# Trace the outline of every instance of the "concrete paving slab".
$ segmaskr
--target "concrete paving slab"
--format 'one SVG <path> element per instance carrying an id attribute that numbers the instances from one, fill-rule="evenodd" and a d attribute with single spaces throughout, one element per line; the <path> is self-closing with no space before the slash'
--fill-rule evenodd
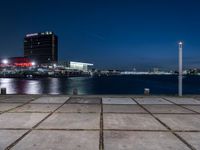
<path id="1" fill-rule="evenodd" d="M 15 96 L 17 95 L 13 96 L 14 95 L 10 96 L 6 97 L 8 98 L 2 99 L 0 101 L 2 103 L 25 103 L 30 101 L 36 98 L 37 98 L 37 96 L 27 95 L 19 95 Z"/>
<path id="2" fill-rule="evenodd" d="M 130 98 L 125 98 L 121 97 L 123 98 L 102 98 L 103 105 L 104 104 L 136 104 L 136 102 L 133 102 L 135 101 Z"/>
<path id="3" fill-rule="evenodd" d="M 65 104 L 55 112 L 64 112 L 68 113 L 66 112 L 70 113 L 68 112 L 73 113 L 79 113 L 83 112 L 90 113 L 100 113 L 101 111 L 101 106 L 97 104 L 89 104 L 91 105 L 83 104 Z"/>
<path id="4" fill-rule="evenodd" d="M 52 112 L 60 106 L 62 104 L 27 104 L 21 107 L 17 107 L 19 108 L 14 109 L 11 111 L 9 112 Z"/>
<path id="5" fill-rule="evenodd" d="M 24 99 L 25 97 L 25 99 L 28 98 L 37 98 L 41 97 L 41 95 L 29 94 L 19 95 L 21 94 L 12 94 L 14 95 L 10 94 L 12 95 L 5 95 L 11 98 L 17 98 L 15 97 Z"/>
<path id="6" fill-rule="evenodd" d="M 143 107 L 144 107 L 149 111 L 152 113 L 173 113 L 171 114 L 176 113 L 193 113 L 193 112 L 188 110 L 176 105 L 143 105 Z"/>
<path id="7" fill-rule="evenodd" d="M 35 130 L 37 131 L 33 131 L 23 139 L 16 145 L 13 148 L 13 150 L 67 150 L 99 150 L 99 132 L 97 131 L 39 131 Z"/>
<path id="8" fill-rule="evenodd" d="M 31 102 L 32 103 L 46 103 L 44 104 L 48 103 L 46 104 L 51 103 L 62 104 L 66 102 L 69 98 L 70 97 L 64 96 L 45 96 L 41 97 Z"/>
<path id="9" fill-rule="evenodd" d="M 197 149 L 195 150 L 200 150 L 200 133 L 198 132 L 178 132 L 176 133 L 180 136 L 191 145 L 195 148 Z"/>
<path id="10" fill-rule="evenodd" d="M 0 128 L 11 128 L 15 129 L 22 128 L 31 128 L 44 118 L 46 115 L 47 117 L 47 113 L 5 113 L 0 115 Z"/>
<path id="11" fill-rule="evenodd" d="M 146 98 L 133 98 L 140 104 L 155 104 L 153 105 L 158 104 L 164 104 L 162 105 L 167 104 L 169 105 L 170 104 L 173 104 L 161 98 L 153 97 L 148 97 Z"/>
<path id="12" fill-rule="evenodd" d="M 189 109 L 197 112 L 200 113 L 200 105 L 182 105 L 185 107 Z"/>
<path id="13" fill-rule="evenodd" d="M 101 102 L 101 98 L 95 97 L 71 97 L 68 101 L 67 103 L 72 104 L 100 104 Z"/>
<path id="14" fill-rule="evenodd" d="M 170 100 L 170 101 L 175 103 L 178 104 L 199 104 L 200 106 L 200 101 L 193 98 L 185 98 L 171 97 L 166 97 L 166 99 Z"/>
<path id="15" fill-rule="evenodd" d="M 0 95 L 0 100 L 5 99 L 9 97 L 8 95 Z"/>
<path id="16" fill-rule="evenodd" d="M 116 129 L 133 130 L 168 130 L 163 126 L 156 120 L 150 115 L 148 114 L 104 114 L 104 129 Z"/>
<path id="17" fill-rule="evenodd" d="M 191 130 L 196 130 L 200 131 L 200 115 L 192 114 L 183 114 L 179 115 L 171 114 L 160 114 L 158 115 L 154 115 L 156 116 L 163 122 L 173 130 L 184 130 L 182 131 Z"/>
<path id="18" fill-rule="evenodd" d="M 103 105 L 103 109 L 104 113 L 147 113 L 143 108 L 138 105 Z"/>
<path id="19" fill-rule="evenodd" d="M 0 130 L 0 150 L 3 150 L 11 144 L 16 140 L 22 136 L 27 130 Z"/>
<path id="20" fill-rule="evenodd" d="M 130 132 L 124 131 L 105 131 L 104 134 L 104 150 L 191 150 L 172 134 L 168 132 Z"/>
<path id="21" fill-rule="evenodd" d="M 44 129 L 99 129 L 100 123 L 100 114 L 96 113 L 56 113 L 54 114 L 48 118 L 38 126 L 39 129 L 43 128 Z"/>
<path id="22" fill-rule="evenodd" d="M 0 103 L 0 112 L 6 111 L 10 109 L 14 108 L 21 105 L 22 104 L 16 103 Z"/>

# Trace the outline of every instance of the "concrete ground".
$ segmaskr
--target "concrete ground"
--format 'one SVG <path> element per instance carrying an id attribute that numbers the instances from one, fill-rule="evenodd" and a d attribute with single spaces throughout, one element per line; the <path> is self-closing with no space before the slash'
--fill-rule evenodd
<path id="1" fill-rule="evenodd" d="M 158 96 L 156 97 L 128 96 L 121 97 L 113 96 L 81 96 L 77 97 L 71 96 L 25 95 L 8 95 L 4 96 L 0 96 L 0 150 L 8 149 L 19 150 L 200 150 L 200 97 L 183 97 L 185 98 Z"/>

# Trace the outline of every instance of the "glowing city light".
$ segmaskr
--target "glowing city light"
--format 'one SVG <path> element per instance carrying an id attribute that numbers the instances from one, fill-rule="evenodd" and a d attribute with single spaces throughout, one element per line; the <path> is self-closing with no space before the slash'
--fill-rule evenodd
<path id="1" fill-rule="evenodd" d="M 37 35 L 39 34 L 37 33 L 33 33 L 31 34 L 27 34 L 26 37 L 38 36 Z"/>
<path id="2" fill-rule="evenodd" d="M 3 59 L 5 60 L 2 60 L 3 65 L 4 64 L 8 64 L 8 60 L 7 59 Z"/>
<path id="3" fill-rule="evenodd" d="M 34 62 L 31 63 L 33 67 L 34 66 L 37 64 Z"/>

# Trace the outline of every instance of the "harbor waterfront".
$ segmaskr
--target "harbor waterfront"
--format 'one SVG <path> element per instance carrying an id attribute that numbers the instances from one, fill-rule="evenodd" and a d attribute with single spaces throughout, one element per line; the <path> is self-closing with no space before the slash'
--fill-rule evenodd
<path id="1" fill-rule="evenodd" d="M 118 76 L 108 76 L 82 77 L 50 78 L 52 77 L 46 78 L 0 78 L 0 88 L 6 88 L 8 94 L 72 94 L 73 89 L 78 89 L 78 94 L 82 95 L 107 94 L 144 94 L 144 88 L 149 88 L 152 95 L 163 94 L 173 95 L 177 95 L 178 91 L 178 75 L 120 75 Z M 200 76 L 184 76 L 183 81 L 183 94 L 200 94 Z"/>
<path id="2" fill-rule="evenodd" d="M 133 150 L 200 150 L 200 145 L 199 141 L 200 137 L 200 96 L 177 97 L 161 96 L 105 96 L 77 96 L 61 95 L 57 96 L 47 95 L 0 95 L 0 150 L 47 150 L 47 149 L 60 150 Z"/>

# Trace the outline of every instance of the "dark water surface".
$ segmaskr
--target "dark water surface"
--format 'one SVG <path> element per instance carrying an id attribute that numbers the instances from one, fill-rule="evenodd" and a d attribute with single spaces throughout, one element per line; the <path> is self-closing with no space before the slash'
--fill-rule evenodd
<path id="1" fill-rule="evenodd" d="M 77 87 L 79 94 L 143 94 L 144 88 L 150 88 L 152 94 L 176 94 L 177 92 L 178 84 L 177 86 L 178 80 L 178 76 L 169 75 L 171 76 L 165 75 L 135 75 L 133 76 L 119 76 L 97 77 L 85 77 L 63 78 L 47 78 L 27 79 L 5 78 L 0 78 L 0 87 L 7 87 L 7 93 L 10 94 L 72 94 L 72 90 Z M 200 76 L 186 76 L 183 80 L 183 94 L 200 94 Z"/>

